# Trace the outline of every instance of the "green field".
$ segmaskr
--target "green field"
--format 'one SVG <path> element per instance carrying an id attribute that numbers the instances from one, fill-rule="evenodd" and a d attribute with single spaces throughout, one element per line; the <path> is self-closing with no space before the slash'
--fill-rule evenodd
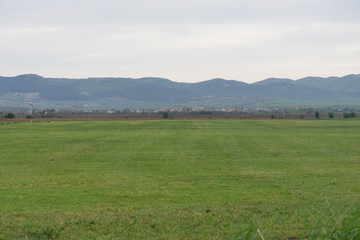
<path id="1" fill-rule="evenodd" d="M 156 121 L 76 121 L 0 124 L 0 239 L 231 239 L 260 238 L 257 229 L 268 239 L 326 238 L 343 239 L 359 239 L 360 153 L 360 120 L 281 121 L 237 120 L 162 120 Z"/>

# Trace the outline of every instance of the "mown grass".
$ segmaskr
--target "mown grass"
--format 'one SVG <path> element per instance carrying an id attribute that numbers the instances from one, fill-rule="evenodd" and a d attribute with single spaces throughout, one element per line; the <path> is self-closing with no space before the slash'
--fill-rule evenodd
<path id="1" fill-rule="evenodd" d="M 118 238 L 141 239 L 260 239 L 257 228 L 266 239 L 299 239 L 303 238 L 352 239 L 359 239 L 359 228 L 360 158 L 360 122 L 355 120 L 301 121 L 196 120 L 168 120 L 170 121 L 51 122 L 0 125 L 0 239 L 114 239 Z"/>

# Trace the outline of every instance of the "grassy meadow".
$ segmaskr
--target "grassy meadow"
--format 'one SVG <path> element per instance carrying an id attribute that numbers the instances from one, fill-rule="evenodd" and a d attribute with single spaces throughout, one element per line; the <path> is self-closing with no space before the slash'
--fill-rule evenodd
<path id="1" fill-rule="evenodd" d="M 265 239 L 296 239 L 300 238 L 359 239 L 360 167 L 360 121 L 356 120 L 205 120 L 159 120 L 155 121 L 70 121 L 0 124 L 0 239 L 211 239 L 261 239 L 258 229 Z"/>

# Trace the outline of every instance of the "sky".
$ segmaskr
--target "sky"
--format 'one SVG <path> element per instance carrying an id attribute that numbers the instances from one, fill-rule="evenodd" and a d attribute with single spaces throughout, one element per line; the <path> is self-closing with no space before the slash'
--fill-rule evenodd
<path id="1" fill-rule="evenodd" d="M 12 76 L 29 73 L 38 74 L 45 77 L 83 78 L 90 77 L 163 77 L 179 82 L 197 82 L 217 78 L 242 81 L 250 83 L 273 77 L 297 79 L 308 76 L 341 76 L 360 73 L 360 0 L 354 0 L 113 0 L 0 0 L 0 76 Z"/>

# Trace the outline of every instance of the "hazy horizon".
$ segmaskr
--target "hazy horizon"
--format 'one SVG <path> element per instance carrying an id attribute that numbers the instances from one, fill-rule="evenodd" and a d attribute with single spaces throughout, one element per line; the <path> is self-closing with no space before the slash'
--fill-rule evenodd
<path id="1" fill-rule="evenodd" d="M 81 79 L 102 78 L 126 78 L 133 79 L 150 78 L 154 78 L 167 79 L 173 82 L 182 83 L 198 83 L 211 80 L 217 79 L 221 79 L 229 81 L 237 81 L 244 82 L 250 84 L 260 82 L 269 79 L 288 79 L 296 81 L 304 78 L 311 77 L 328 78 L 333 77 L 337 77 L 339 78 L 344 77 L 350 75 L 356 75 L 360 74 L 360 73 L 351 73 L 339 76 L 304 76 L 296 79 L 285 77 L 282 78 L 273 76 L 258 80 L 249 82 L 247 82 L 237 79 L 228 79 L 221 77 L 214 77 L 209 79 L 205 79 L 197 81 L 192 82 L 178 81 L 160 76 L 144 76 L 140 77 L 122 76 L 99 76 L 77 77 L 72 77 L 46 76 L 35 73 L 22 73 L 24 74 L 12 75 L 0 75 L 0 77 L 15 77 L 23 75 L 36 75 L 40 76 L 44 78 L 53 79 Z"/>

